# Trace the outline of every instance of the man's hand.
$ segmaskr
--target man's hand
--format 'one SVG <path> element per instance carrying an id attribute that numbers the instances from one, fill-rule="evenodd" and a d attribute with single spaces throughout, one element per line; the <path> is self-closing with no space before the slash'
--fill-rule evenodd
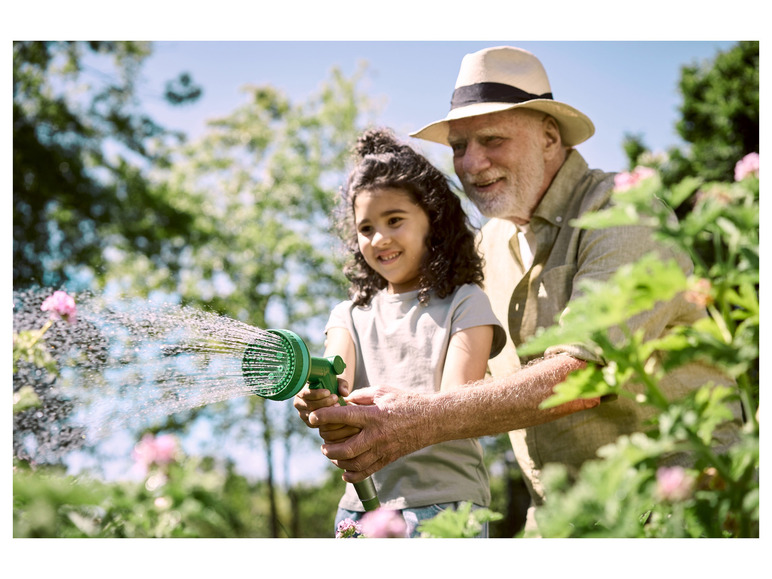
<path id="1" fill-rule="evenodd" d="M 358 433 L 339 439 L 326 436 L 322 451 L 334 464 L 345 471 L 343 479 L 348 482 L 359 482 L 398 458 L 431 444 L 428 429 L 422 427 L 421 395 L 387 387 L 359 389 L 346 398 L 347 406 L 326 405 L 309 413 L 308 422 L 310 426 L 322 429 L 331 425 L 344 425 L 348 429 L 354 429 Z"/>

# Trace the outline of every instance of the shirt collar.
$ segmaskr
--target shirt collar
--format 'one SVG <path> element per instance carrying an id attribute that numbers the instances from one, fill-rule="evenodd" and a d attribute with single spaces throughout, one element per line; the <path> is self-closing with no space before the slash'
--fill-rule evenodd
<path id="1" fill-rule="evenodd" d="M 576 151 L 572 149 L 568 153 L 566 160 L 558 171 L 550 186 L 534 212 L 533 217 L 537 217 L 557 226 L 562 226 L 567 219 L 566 212 L 569 206 L 569 200 L 577 184 L 588 171 L 588 165 L 582 156 Z"/>

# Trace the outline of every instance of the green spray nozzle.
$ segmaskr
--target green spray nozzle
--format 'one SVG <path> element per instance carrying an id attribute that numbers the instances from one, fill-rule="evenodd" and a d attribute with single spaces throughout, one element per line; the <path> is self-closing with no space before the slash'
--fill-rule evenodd
<path id="1" fill-rule="evenodd" d="M 340 356 L 325 358 L 310 356 L 307 346 L 297 334 L 288 330 L 267 330 L 271 337 L 253 342 L 247 346 L 242 361 L 242 371 L 246 382 L 256 395 L 273 400 L 286 400 L 293 397 L 308 383 L 311 388 L 324 388 L 337 395 L 337 376 L 347 367 Z"/>
<path id="2" fill-rule="evenodd" d="M 342 373 L 346 366 L 342 358 L 336 355 L 331 357 L 323 358 L 311 357 L 311 366 L 308 381 L 310 388 L 325 389 L 329 391 L 333 394 L 338 395 L 338 385 L 337 376 Z M 340 399 L 341 404 L 345 404 L 344 400 Z"/>
<path id="3" fill-rule="evenodd" d="M 308 383 L 310 388 L 325 389 L 338 397 L 338 387 L 337 376 L 343 372 L 346 366 L 340 355 L 326 358 L 310 356 L 307 346 L 296 333 L 283 329 L 272 329 L 266 331 L 271 335 L 249 344 L 245 350 L 242 360 L 242 375 L 254 394 L 267 399 L 282 401 L 293 397 Z M 353 485 L 366 511 L 376 510 L 380 505 L 372 478 L 368 478 Z M 345 401 L 339 396 L 340 405 L 345 405 Z"/>

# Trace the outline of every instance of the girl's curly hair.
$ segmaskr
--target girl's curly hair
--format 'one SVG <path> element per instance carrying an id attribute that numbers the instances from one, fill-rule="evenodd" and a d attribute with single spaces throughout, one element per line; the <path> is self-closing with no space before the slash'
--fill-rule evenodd
<path id="1" fill-rule="evenodd" d="M 419 277 L 420 287 L 418 298 L 420 303 L 427 303 L 432 290 L 440 299 L 450 295 L 458 286 L 469 283 L 481 285 L 483 280 L 483 263 L 475 243 L 475 233 L 457 195 L 452 191 L 447 177 L 424 157 L 409 146 L 398 142 L 388 129 L 370 129 L 361 135 L 354 149 L 357 159 L 356 165 L 349 176 L 343 195 L 343 214 L 341 235 L 351 255 L 351 259 L 344 268 L 344 273 L 351 284 L 348 295 L 356 305 L 367 306 L 378 291 L 386 287 L 387 281 L 367 264 L 359 248 L 354 220 L 354 204 L 360 191 L 378 188 L 397 188 L 405 191 L 426 214 L 429 221 L 429 233 L 425 241 L 428 251 L 422 264 Z"/>

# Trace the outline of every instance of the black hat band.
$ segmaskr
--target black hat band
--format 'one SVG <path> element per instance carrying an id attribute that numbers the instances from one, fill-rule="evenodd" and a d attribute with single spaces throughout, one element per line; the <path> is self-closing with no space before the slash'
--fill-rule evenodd
<path id="1" fill-rule="evenodd" d="M 537 99 L 554 99 L 551 92 L 540 95 L 529 93 L 513 86 L 501 83 L 489 82 L 484 82 L 460 87 L 454 90 L 451 102 L 451 110 L 457 108 L 473 104 L 485 102 L 502 102 L 515 104 Z"/>

